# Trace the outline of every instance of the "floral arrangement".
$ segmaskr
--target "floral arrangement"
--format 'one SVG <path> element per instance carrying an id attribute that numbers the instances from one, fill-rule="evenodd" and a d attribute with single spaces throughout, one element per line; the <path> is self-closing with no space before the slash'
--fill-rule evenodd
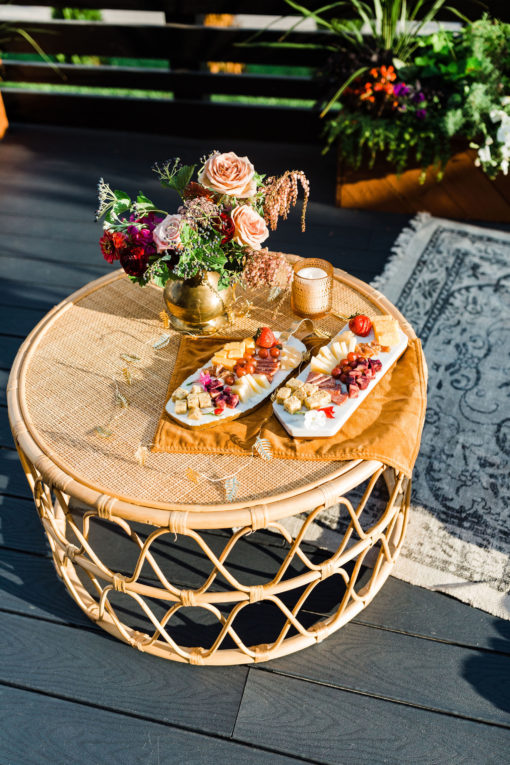
<path id="1" fill-rule="evenodd" d="M 455 151 L 452 140 L 477 150 L 477 163 L 490 177 L 510 171 L 510 25 L 486 16 L 472 23 L 449 3 L 446 10 L 457 15 L 464 24 L 458 31 L 447 31 L 441 28 L 433 34 L 424 34 L 425 24 L 433 21 L 446 0 L 439 0 L 428 4 L 421 0 L 408 3 L 404 0 L 352 0 L 353 19 L 334 18 L 333 9 L 340 11 L 344 3 L 335 3 L 317 11 L 308 9 L 294 0 L 284 1 L 304 17 L 313 19 L 319 28 L 328 32 L 326 64 L 319 74 L 322 108 L 321 117 L 325 119 L 326 151 L 337 140 L 340 159 L 346 167 L 357 168 L 366 161 L 371 168 L 378 157 L 383 157 L 399 172 L 417 164 L 423 168 L 434 165 L 440 180 L 443 167 Z M 280 39 L 281 45 L 299 47 L 300 43 L 292 44 L 290 31 Z"/>
<path id="2" fill-rule="evenodd" d="M 114 190 L 101 178 L 98 186 L 99 202 L 96 218 L 104 217 L 104 233 L 99 242 L 104 258 L 110 263 L 118 261 L 130 278 L 142 286 L 152 282 L 163 287 L 169 280 L 194 278 L 209 270 L 220 273 L 218 288 L 223 289 L 237 280 L 250 287 L 279 284 L 283 287 L 289 286 L 292 270 L 282 254 L 261 249 L 269 234 L 269 228 L 276 229 L 280 217 L 286 219 L 292 206 L 297 203 L 300 185 L 304 193 L 301 223 L 304 232 L 306 210 L 309 194 L 309 182 L 302 171 L 287 171 L 282 176 L 267 178 L 258 174 L 248 158 L 238 156 L 233 152 L 224 153 L 214 152 L 203 159 L 195 181 L 196 165 L 183 165 L 178 158 L 155 164 L 153 169 L 164 187 L 176 190 L 182 202 L 175 212 L 168 212 L 157 208 L 152 201 L 140 193 L 133 201 L 124 191 Z"/>

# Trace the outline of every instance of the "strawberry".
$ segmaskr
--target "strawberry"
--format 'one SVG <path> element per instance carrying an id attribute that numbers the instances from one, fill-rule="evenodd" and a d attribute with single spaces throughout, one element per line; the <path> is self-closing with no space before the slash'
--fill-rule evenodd
<path id="1" fill-rule="evenodd" d="M 365 315 L 360 314 L 356 314 L 351 317 L 349 323 L 349 328 L 354 334 L 362 337 L 366 337 L 370 332 L 372 328 L 372 323 L 370 319 Z"/>
<path id="2" fill-rule="evenodd" d="M 269 327 L 262 327 L 257 330 L 255 337 L 255 342 L 258 347 L 265 348 L 271 348 L 277 344 L 276 339 L 272 331 Z"/>

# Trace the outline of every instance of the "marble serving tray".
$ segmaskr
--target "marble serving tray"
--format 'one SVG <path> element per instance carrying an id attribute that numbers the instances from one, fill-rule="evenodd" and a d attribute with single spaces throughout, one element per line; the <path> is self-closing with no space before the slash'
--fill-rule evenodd
<path id="1" fill-rule="evenodd" d="M 290 414 L 285 410 L 283 405 L 275 402 L 273 404 L 274 414 L 290 435 L 297 438 L 305 438 L 328 437 L 335 435 L 374 388 L 382 377 L 393 365 L 406 349 L 408 342 L 408 336 L 398 327 L 400 340 L 398 344 L 393 346 L 387 353 L 378 353 L 373 356 L 382 362 L 382 369 L 370 383 L 365 390 L 360 391 L 357 398 L 347 399 L 339 406 L 331 403 L 326 406 L 333 406 L 334 419 L 326 419 L 322 427 L 311 429 L 304 427 L 304 414 Z M 376 340 L 372 329 L 367 337 L 356 336 L 356 342 L 371 342 Z M 309 364 L 296 378 L 305 381 L 311 370 Z M 340 333 L 349 329 L 347 323 Z M 329 345 L 334 342 L 334 337 Z"/>
<path id="2" fill-rule="evenodd" d="M 221 415 L 215 415 L 212 408 L 203 410 L 203 417 L 199 420 L 190 420 L 187 414 L 181 415 L 175 413 L 175 402 L 170 399 L 167 403 L 165 409 L 169 416 L 183 426 L 190 429 L 201 429 L 213 427 L 223 422 L 236 419 L 252 411 L 266 400 L 292 373 L 293 369 L 280 370 L 275 373 L 271 384 L 261 393 L 253 396 L 246 402 L 239 402 L 238 406 L 234 409 L 225 408 Z M 191 383 L 197 383 L 201 371 L 212 364 L 212 356 L 208 363 L 191 374 L 179 386 L 191 390 Z M 306 346 L 295 337 L 291 337 L 284 342 L 302 353 L 306 353 Z M 281 333 L 274 331 L 274 336 L 278 339 Z"/>

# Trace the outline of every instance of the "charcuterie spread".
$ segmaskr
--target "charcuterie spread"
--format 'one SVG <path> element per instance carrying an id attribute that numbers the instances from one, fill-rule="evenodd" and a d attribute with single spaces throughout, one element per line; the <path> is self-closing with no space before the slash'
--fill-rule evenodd
<path id="1" fill-rule="evenodd" d="M 173 392 L 166 406 L 167 413 L 185 427 L 210 427 L 223 421 L 234 419 L 250 411 L 260 404 L 277 389 L 301 362 L 306 348 L 300 341 L 293 337 L 279 343 L 280 333 L 274 332 L 268 327 L 261 327 L 253 337 L 228 342 L 214 354 L 207 364 L 188 377 Z"/>
<path id="2" fill-rule="evenodd" d="M 383 315 L 370 319 L 365 316 L 356 316 L 325 346 L 312 359 L 310 364 L 297 376 L 290 379 L 277 392 L 273 406 L 275 415 L 288 432 L 294 437 L 309 438 L 334 436 L 386 372 L 395 362 L 407 347 L 408 338 L 393 317 Z"/>

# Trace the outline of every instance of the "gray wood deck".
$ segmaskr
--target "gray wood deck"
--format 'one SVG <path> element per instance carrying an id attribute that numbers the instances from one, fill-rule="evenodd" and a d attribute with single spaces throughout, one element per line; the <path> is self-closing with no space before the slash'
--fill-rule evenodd
<path id="1" fill-rule="evenodd" d="M 21 340 L 50 307 L 73 290 L 109 270 L 98 250 L 99 227 L 94 223 L 95 185 L 101 175 L 127 191 L 143 190 L 163 202 L 164 193 L 149 173 L 153 160 L 178 154 L 191 160 L 209 150 L 208 142 L 119 133 L 16 125 L 0 146 L 0 275 L 3 283 L 0 292 L 0 507 L 0 763 L 144 763 L 280 763 L 303 762 L 362 765 L 385 763 L 432 765 L 510 763 L 510 624 L 444 596 L 392 579 L 359 617 L 320 645 L 286 658 L 248 668 L 196 668 L 167 662 L 139 653 L 104 634 L 84 617 L 56 577 L 8 428 L 4 389 L 9 368 Z M 332 157 L 324 158 L 312 146 L 273 146 L 238 141 L 228 147 L 250 156 L 258 168 L 273 172 L 300 166 L 311 176 L 312 197 L 307 234 L 301 236 L 290 222 L 273 235 L 270 246 L 308 256 L 322 254 L 366 281 L 382 270 L 395 237 L 408 219 L 404 216 L 336 210 L 332 205 L 335 175 Z M 238 565 L 260 572 L 279 548 L 246 542 Z M 197 565 L 183 549 L 175 568 Z M 314 606 L 316 614 L 327 611 L 327 590 Z M 120 555 L 112 539 L 111 555 Z"/>

